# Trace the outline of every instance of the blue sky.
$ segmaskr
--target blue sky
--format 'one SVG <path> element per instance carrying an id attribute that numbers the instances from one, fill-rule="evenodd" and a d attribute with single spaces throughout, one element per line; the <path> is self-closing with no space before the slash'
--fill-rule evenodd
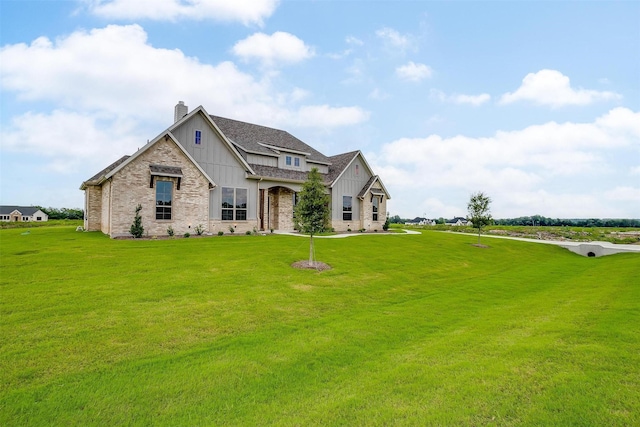
<path id="1" fill-rule="evenodd" d="M 392 195 L 389 206 L 390 215 L 440 217 L 464 216 L 470 193 L 483 190 L 493 198 L 492 213 L 497 218 L 533 215 L 572 218 L 597 217 L 640 218 L 640 1 L 503 2 L 423 1 L 132 0 L 0 1 L 0 156 L 0 204 L 83 207 L 81 183 L 123 154 L 131 154 L 171 124 L 174 104 L 181 99 L 192 109 L 201 104 L 211 114 L 284 129 L 328 155 L 361 149 Z"/>

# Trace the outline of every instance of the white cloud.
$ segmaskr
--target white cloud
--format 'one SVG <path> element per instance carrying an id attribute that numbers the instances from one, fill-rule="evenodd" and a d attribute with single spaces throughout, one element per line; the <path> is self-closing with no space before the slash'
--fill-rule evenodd
<path id="1" fill-rule="evenodd" d="M 487 102 L 491 99 L 491 95 L 484 93 L 479 95 L 475 95 L 455 94 L 448 95 L 443 92 L 438 90 L 432 89 L 430 92 L 431 96 L 443 102 L 458 104 L 466 104 L 474 106 L 478 106 L 483 104 Z"/>
<path id="2" fill-rule="evenodd" d="M 330 58 L 338 60 L 346 57 L 350 55 L 354 52 L 354 46 L 356 47 L 363 46 L 364 42 L 352 36 L 347 36 L 345 42 L 351 47 L 346 49 L 341 52 L 337 53 L 330 53 L 326 55 Z"/>
<path id="3" fill-rule="evenodd" d="M 633 187 L 629 186 L 619 186 L 606 192 L 604 195 L 608 200 L 619 201 L 624 201 L 633 202 L 635 206 L 635 210 L 640 213 L 640 188 Z"/>
<path id="4" fill-rule="evenodd" d="M 413 212 L 422 200 L 415 200 L 421 194 L 432 198 L 455 199 L 457 193 L 462 208 L 470 192 L 482 189 L 494 197 L 497 211 L 504 216 L 530 215 L 541 209 L 546 216 L 577 216 L 584 215 L 603 216 L 626 216 L 619 207 L 609 206 L 600 194 L 591 194 L 588 183 L 597 182 L 600 175 L 614 173 L 608 163 L 610 153 L 632 151 L 640 144 L 640 113 L 623 108 L 615 108 L 590 123 L 547 123 L 509 132 L 499 131 L 489 137 L 470 137 L 460 135 L 446 138 L 436 135 L 419 138 L 401 138 L 384 145 L 380 152 L 371 156 L 370 162 L 392 192 L 401 196 L 395 198 L 407 204 L 399 210 Z M 608 200 L 627 198 L 632 201 L 637 195 L 637 188 L 622 187 L 608 194 Z M 430 215 L 459 215 L 448 211 L 441 214 L 434 212 Z M 585 188 L 583 194 L 571 188 Z M 541 187 L 557 190 L 542 191 Z"/>
<path id="5" fill-rule="evenodd" d="M 20 104 L 53 105 L 51 112 L 29 113 L 13 118 L 10 127 L 2 130 L 2 150 L 26 152 L 50 159 L 50 164 L 61 164 L 66 159 L 87 169 L 87 173 L 96 172 L 84 160 L 95 157 L 104 161 L 111 152 L 117 157 L 132 152 L 173 122 L 173 106 L 182 99 L 193 109 L 201 103 L 210 113 L 283 128 L 300 127 L 320 127 L 324 130 L 359 123 L 368 119 L 370 113 L 357 106 L 298 105 L 311 95 L 301 87 L 283 93 L 272 87 L 269 79 L 256 80 L 253 76 L 239 71 L 231 61 L 210 66 L 186 55 L 179 50 L 158 49 L 148 44 L 146 32 L 139 25 L 121 26 L 112 25 L 105 28 L 76 32 L 52 41 L 43 37 L 30 44 L 5 45 L 0 51 L 0 84 L 3 94 L 14 93 Z"/>
<path id="6" fill-rule="evenodd" d="M 402 66 L 396 68 L 396 75 L 401 79 L 409 81 L 418 82 L 424 79 L 432 77 L 432 69 L 428 66 L 424 64 L 417 64 L 411 61 L 406 64 Z"/>
<path id="7" fill-rule="evenodd" d="M 279 63 L 291 64 L 299 62 L 314 56 L 314 51 L 301 40 L 292 34 L 284 32 L 276 32 L 271 35 L 260 33 L 256 33 L 236 43 L 232 50 L 235 55 L 245 60 L 250 60 L 255 59 L 267 66 L 273 66 Z"/>
<path id="8" fill-rule="evenodd" d="M 278 5 L 279 0 L 192 0 L 185 1 L 179 0 L 155 0 L 151 2 L 144 0 L 81 0 L 87 7 L 90 12 L 101 17 L 113 19 L 146 19 L 162 21 L 172 21 L 178 19 L 233 21 L 241 22 L 245 24 L 255 24 L 262 25 L 264 20 L 272 15 Z"/>
<path id="9" fill-rule="evenodd" d="M 356 46 L 360 46 L 364 45 L 364 42 L 361 40 L 353 36 L 347 36 L 345 40 L 347 44 Z"/>
<path id="10" fill-rule="evenodd" d="M 640 175 L 640 165 L 638 166 L 632 167 L 630 170 L 630 175 Z"/>
<path id="11" fill-rule="evenodd" d="M 394 49 L 398 49 L 403 51 L 411 46 L 412 42 L 410 37 L 406 35 L 402 35 L 396 30 L 388 27 L 384 27 L 376 31 L 375 35 L 382 39 L 386 46 Z"/>
<path id="12" fill-rule="evenodd" d="M 571 87 L 570 79 L 557 70 L 542 69 L 536 73 L 530 73 L 525 76 L 520 87 L 514 92 L 504 94 L 500 100 L 500 104 L 507 104 L 519 101 L 530 101 L 536 104 L 543 105 L 547 105 L 555 108 L 570 105 L 588 105 L 595 102 L 621 99 L 621 95 L 613 92 L 590 90 L 579 88 L 575 89 Z"/>
<path id="13" fill-rule="evenodd" d="M 12 118 L 10 125 L 0 130 L 0 138 L 3 148 L 15 152 L 32 153 L 50 159 L 49 168 L 57 172 L 68 174 L 83 166 L 91 165 L 94 169 L 101 168 L 125 154 L 130 154 L 133 147 L 144 146 L 146 139 L 136 130 L 133 122 L 122 119 L 94 114 L 56 110 L 49 114 L 29 112 Z"/>

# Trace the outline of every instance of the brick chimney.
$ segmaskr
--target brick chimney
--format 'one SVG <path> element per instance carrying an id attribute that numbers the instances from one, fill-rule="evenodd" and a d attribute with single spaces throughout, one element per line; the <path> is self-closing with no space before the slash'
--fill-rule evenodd
<path id="1" fill-rule="evenodd" d="M 183 101 L 179 101 L 177 105 L 175 106 L 174 119 L 174 123 L 179 121 L 180 120 L 185 116 L 188 114 L 188 106 L 185 105 Z"/>

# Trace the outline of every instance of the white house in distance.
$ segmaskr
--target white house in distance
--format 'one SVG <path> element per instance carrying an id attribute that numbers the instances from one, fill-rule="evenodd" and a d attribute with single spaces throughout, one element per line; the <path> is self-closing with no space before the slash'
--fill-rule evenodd
<path id="1" fill-rule="evenodd" d="M 318 168 L 330 199 L 331 225 L 337 232 L 349 229 L 381 230 L 386 218 L 386 203 L 390 196 L 380 178 L 374 172 L 359 150 L 332 156 L 326 156 L 285 131 L 211 115 L 201 106 L 190 112 L 182 101 L 175 106 L 174 123 L 131 156 L 124 156 L 81 184 L 80 189 L 85 191 L 85 230 L 100 231 L 113 237 L 129 236 L 136 206 L 140 203 L 143 226 L 149 235 L 166 235 L 170 226 L 177 235 L 192 231 L 198 226 L 211 233 L 228 232 L 230 228 L 241 233 L 254 230 L 294 230 L 293 211 L 299 192 L 311 168 Z"/>
<path id="2" fill-rule="evenodd" d="M 37 207 L 13 206 L 0 206 L 0 221 L 23 222 L 41 222 L 48 221 L 48 215 Z"/>

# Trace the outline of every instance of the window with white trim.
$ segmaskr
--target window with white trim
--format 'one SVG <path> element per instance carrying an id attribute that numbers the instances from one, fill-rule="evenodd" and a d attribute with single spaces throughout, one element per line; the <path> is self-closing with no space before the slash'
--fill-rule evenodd
<path id="1" fill-rule="evenodd" d="M 234 220 L 243 221 L 247 219 L 247 212 L 248 190 L 246 189 L 240 188 L 222 187 L 222 221 L 232 221 Z"/>
<path id="2" fill-rule="evenodd" d="M 300 167 L 300 159 L 299 157 L 295 157 L 294 160 L 294 166 L 296 167 Z"/>
<path id="3" fill-rule="evenodd" d="M 195 132 L 194 141 L 195 145 L 201 145 L 201 131 L 199 130 L 195 130 Z"/>
<path id="4" fill-rule="evenodd" d="M 287 166 L 291 166 L 292 162 L 292 157 L 290 156 L 286 156 L 285 159 L 285 163 Z"/>
<path id="5" fill-rule="evenodd" d="M 351 221 L 352 219 L 352 196 L 343 196 L 343 210 L 342 208 L 343 214 L 342 214 L 344 222 L 345 221 Z"/>

